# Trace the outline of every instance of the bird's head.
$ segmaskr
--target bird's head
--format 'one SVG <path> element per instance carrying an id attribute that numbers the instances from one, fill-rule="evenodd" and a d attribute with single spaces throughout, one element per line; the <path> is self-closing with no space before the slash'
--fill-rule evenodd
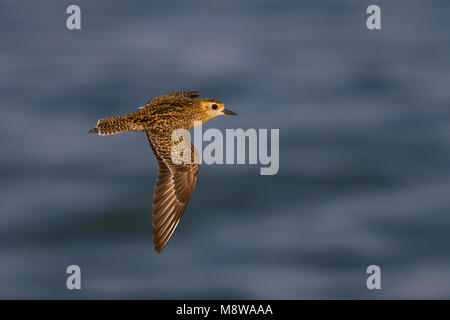
<path id="1" fill-rule="evenodd" d="M 200 100 L 199 99 L 201 112 L 202 122 L 205 122 L 215 117 L 223 115 L 238 115 L 235 112 L 225 109 L 224 104 L 219 100 L 212 98 L 205 98 Z"/>

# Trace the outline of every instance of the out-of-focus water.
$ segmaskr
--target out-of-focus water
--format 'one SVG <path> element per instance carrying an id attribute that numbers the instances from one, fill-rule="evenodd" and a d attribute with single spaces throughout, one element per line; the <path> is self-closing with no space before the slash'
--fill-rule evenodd
<path id="1" fill-rule="evenodd" d="M 10 1 L 0 3 L 0 196 L 0 298 L 271 298 L 450 298 L 450 26 L 448 1 L 180 1 L 76 1 L 82 11 L 82 31 L 68 31 L 65 26 L 67 1 Z M 206 128 L 280 128 L 280 172 L 274 176 L 260 176 L 257 165 L 202 166 L 198 183 L 182 221 L 165 250 L 159 255 L 153 251 L 151 228 L 151 203 L 157 168 L 144 134 L 134 133 L 102 137 L 87 134 L 98 118 L 131 112 L 152 97 L 173 90 L 195 90 L 224 101 L 240 117 L 222 117 L 207 123 Z M 367 5 L 380 4 L 382 12 L 382 30 L 369 32 L 365 25 Z M 77 263 L 82 269 L 82 291 L 66 290 L 66 266 Z M 375 292 L 366 289 L 366 267 L 374 263 L 382 267 L 382 289 Z"/>

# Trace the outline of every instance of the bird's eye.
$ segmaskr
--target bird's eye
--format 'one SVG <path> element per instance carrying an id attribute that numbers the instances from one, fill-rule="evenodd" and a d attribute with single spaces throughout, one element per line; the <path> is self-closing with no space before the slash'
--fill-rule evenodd
<path id="1" fill-rule="evenodd" d="M 213 104 L 212 107 L 213 109 L 217 109 L 218 108 L 217 104 Z"/>

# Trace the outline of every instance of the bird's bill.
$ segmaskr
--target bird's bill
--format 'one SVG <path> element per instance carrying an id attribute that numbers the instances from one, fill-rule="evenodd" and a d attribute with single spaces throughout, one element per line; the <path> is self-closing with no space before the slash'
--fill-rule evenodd
<path id="1" fill-rule="evenodd" d="M 223 109 L 223 114 L 232 115 L 237 115 L 237 113 L 226 109 Z"/>

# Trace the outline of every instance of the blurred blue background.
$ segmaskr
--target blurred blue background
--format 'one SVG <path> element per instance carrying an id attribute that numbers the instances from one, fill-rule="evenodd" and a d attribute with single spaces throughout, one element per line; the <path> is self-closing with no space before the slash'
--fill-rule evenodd
<path id="1" fill-rule="evenodd" d="M 159 298 L 164 299 L 229 298 L 268 299 L 333 298 L 343 299 L 416 298 L 450 298 L 450 41 L 450 1 L 399 0 L 395 1 L 277 1 L 273 0 L 249 1 L 26 1 L 8 0 L 0 2 L 0 197 L 0 298 Z M 260 176 L 258 165 L 205 165 L 200 169 L 198 183 L 180 224 L 165 250 L 159 255 L 153 251 L 151 228 L 151 204 L 157 167 L 145 136 L 141 132 L 104 137 L 87 134 L 99 118 L 132 112 L 154 96 L 175 90 L 200 90 L 204 96 L 219 98 L 240 115 L 211 120 L 204 128 L 280 128 L 280 170 L 277 176 Z M 77 263 L 82 269 L 82 291 L 66 290 L 66 266 Z M 66 30 L 66 7 L 72 3 L 81 6 L 82 31 Z M 382 29 L 370 32 L 366 27 L 366 7 L 371 4 L 380 4 Z M 373 263 L 382 267 L 381 291 L 366 289 L 366 268 Z"/>

